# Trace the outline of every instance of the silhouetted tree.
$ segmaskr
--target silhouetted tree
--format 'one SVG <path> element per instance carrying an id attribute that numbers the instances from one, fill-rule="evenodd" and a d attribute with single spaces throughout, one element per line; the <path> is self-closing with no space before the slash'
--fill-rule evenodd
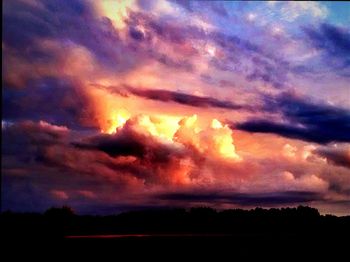
<path id="1" fill-rule="evenodd" d="M 71 208 L 67 206 L 50 208 L 44 214 L 3 212 L 0 217 L 8 236 L 41 236 L 45 238 L 52 237 L 62 237 L 67 235 L 126 234 L 220 234 L 235 236 L 285 236 L 289 237 L 302 236 L 310 237 L 327 235 L 332 236 L 342 236 L 350 233 L 350 217 L 321 216 L 317 209 L 301 206 L 296 208 L 268 209 L 258 208 L 251 210 L 236 209 L 217 211 L 211 208 L 205 207 L 193 208 L 189 210 L 182 209 L 146 210 L 128 212 L 112 216 L 77 216 Z"/>
<path id="2" fill-rule="evenodd" d="M 50 208 L 45 212 L 45 216 L 58 218 L 62 218 L 71 217 L 75 215 L 73 210 L 71 207 L 65 206 L 61 206 L 63 207 L 54 207 Z"/>

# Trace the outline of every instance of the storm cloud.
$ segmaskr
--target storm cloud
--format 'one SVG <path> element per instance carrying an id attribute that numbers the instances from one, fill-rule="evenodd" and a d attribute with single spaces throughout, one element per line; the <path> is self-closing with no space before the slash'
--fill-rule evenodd
<path id="1" fill-rule="evenodd" d="M 329 163 L 335 165 L 342 166 L 346 168 L 350 168 L 350 147 L 346 146 L 336 146 L 338 147 L 332 146 L 334 147 L 325 147 L 319 148 L 314 152 L 321 157 L 322 157 L 326 158 Z"/>
<path id="2" fill-rule="evenodd" d="M 350 124 L 348 77 L 349 73 L 349 35 L 347 17 L 335 15 L 337 8 L 331 3 L 255 2 L 137 1 L 25 0 L 5 0 L 3 6 L 2 171 L 2 208 L 18 211 L 42 211 L 54 205 L 68 205 L 81 212 L 97 213 L 173 204 L 188 206 L 199 202 L 213 206 L 226 207 L 264 205 L 281 206 L 298 203 L 319 206 L 332 213 L 347 213 L 350 189 L 348 151 Z"/>
<path id="3" fill-rule="evenodd" d="M 311 101 L 305 97 L 299 97 L 291 93 L 285 93 L 275 97 L 265 97 L 265 110 L 272 112 L 278 112 L 282 114 L 282 117 L 285 122 L 277 122 L 264 119 L 252 119 L 233 126 L 239 129 L 251 132 L 274 133 L 282 136 L 320 143 L 339 142 L 350 142 L 350 111 L 333 105 L 321 104 Z"/>

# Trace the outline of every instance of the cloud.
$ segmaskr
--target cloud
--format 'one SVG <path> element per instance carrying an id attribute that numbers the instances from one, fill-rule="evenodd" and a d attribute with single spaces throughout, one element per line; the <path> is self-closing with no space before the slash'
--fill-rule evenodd
<path id="1" fill-rule="evenodd" d="M 84 142 L 74 144 L 78 147 L 89 149 L 97 149 L 103 151 L 112 156 L 118 156 L 118 155 L 142 157 L 149 152 L 159 150 L 159 156 L 165 157 L 176 153 L 176 147 L 172 147 L 172 145 L 165 140 L 159 138 L 154 134 L 158 134 L 155 126 L 149 116 L 144 115 L 140 115 L 126 121 L 126 122 L 122 127 L 118 128 L 115 134 L 101 134 L 88 139 L 85 144 Z M 161 150 L 162 146 L 164 150 Z"/>
<path id="2" fill-rule="evenodd" d="M 210 39 L 212 39 L 218 48 L 224 55 L 216 59 L 211 59 L 210 64 L 215 68 L 217 68 L 223 71 L 228 71 L 241 74 L 245 77 L 247 81 L 259 81 L 277 88 L 284 88 L 288 82 L 287 74 L 291 69 L 288 60 L 284 59 L 284 57 L 279 56 L 274 53 L 267 50 L 265 46 L 256 43 L 248 39 L 248 40 L 236 35 L 230 35 L 220 32 L 212 32 L 210 35 Z M 272 40 L 266 39 L 267 42 Z"/>
<path id="3" fill-rule="evenodd" d="M 290 158 L 294 158 L 296 156 L 297 148 L 292 146 L 289 144 L 285 144 L 283 148 L 282 155 L 283 153 L 283 156 Z"/>
<path id="4" fill-rule="evenodd" d="M 51 193 L 54 197 L 60 200 L 65 200 L 69 199 L 69 197 L 67 193 L 63 191 L 57 190 L 52 190 Z"/>
<path id="5" fill-rule="evenodd" d="M 38 74 L 38 68 L 40 64 L 43 69 L 40 70 L 43 77 L 45 70 L 45 65 L 49 67 L 57 63 L 57 57 L 63 55 L 67 55 L 67 45 L 72 44 L 84 49 L 91 54 L 93 61 L 97 64 L 100 71 L 103 69 L 106 72 L 124 72 L 139 65 L 140 60 L 130 52 L 127 44 L 121 40 L 118 32 L 113 26 L 112 22 L 107 18 L 100 18 L 93 8 L 90 1 L 81 1 L 77 0 L 69 1 L 62 1 L 51 0 L 47 1 L 37 1 L 35 5 L 21 1 L 8 1 L 4 2 L 4 21 L 3 46 L 9 49 L 4 57 L 7 62 L 4 67 L 5 79 L 8 80 L 8 75 L 23 67 L 15 61 L 30 64 L 35 63 L 35 68 L 28 68 L 28 76 Z M 58 48 L 55 50 L 40 43 L 49 41 L 55 43 Z M 64 70 L 64 68 L 57 66 L 58 71 Z"/>
<path id="6" fill-rule="evenodd" d="M 44 121 L 35 122 L 26 120 L 18 123 L 8 125 L 2 128 L 2 133 L 5 143 L 3 144 L 2 149 L 2 155 L 11 155 L 17 157 L 33 152 L 40 147 L 48 146 L 58 144 L 63 144 L 66 140 L 68 136 L 68 130 L 65 126 L 60 126 L 52 125 Z M 31 158 L 34 157 L 35 159 L 35 154 L 27 156 Z"/>
<path id="7" fill-rule="evenodd" d="M 213 120 L 210 126 L 201 130 L 197 123 L 197 116 L 182 118 L 171 137 L 163 136 L 161 130 L 157 129 L 160 123 L 154 122 L 149 116 L 141 115 L 129 119 L 123 126 L 117 128 L 115 133 L 109 134 L 103 134 L 88 138 L 79 142 L 74 142 L 73 145 L 79 149 L 106 153 L 114 158 L 119 158 L 121 162 L 117 162 L 112 166 L 117 169 L 121 169 L 142 180 L 147 184 L 152 185 L 160 184 L 165 186 L 218 187 L 233 189 L 238 188 L 250 191 L 262 191 L 272 192 L 283 189 L 310 190 L 321 192 L 327 190 L 328 182 L 315 175 L 309 167 L 301 166 L 299 170 L 294 167 L 293 160 L 281 158 L 278 162 L 272 159 L 260 159 L 252 155 L 246 154 L 242 158 L 236 150 L 232 136 L 232 131 L 217 120 Z M 294 170 L 296 174 L 285 170 Z"/>
<path id="8" fill-rule="evenodd" d="M 295 201 L 308 202 L 346 201 L 350 190 L 348 161 L 342 147 L 308 145 L 304 141 L 323 144 L 331 142 L 349 142 L 349 112 L 345 103 L 337 103 L 346 97 L 339 93 L 347 69 L 349 32 L 345 29 L 328 23 L 318 24 L 323 15 L 320 4 L 275 4 L 290 7 L 294 10 L 284 9 L 296 24 L 277 21 L 270 12 L 245 3 L 226 3 L 126 1 L 120 4 L 103 2 L 72 0 L 24 1 L 4 1 L 3 63 L 4 67 L 2 146 L 3 199 L 4 207 L 20 210 L 41 210 L 64 201 L 78 210 L 107 210 L 165 204 L 152 197 L 160 194 L 196 192 L 209 202 L 245 205 L 262 204 L 281 205 Z M 312 100 L 321 94 L 307 85 L 311 74 L 321 69 L 326 69 L 324 80 L 337 76 L 336 81 L 322 83 L 324 98 L 344 108 Z M 238 129 L 266 134 L 253 134 L 232 129 L 218 119 L 236 120 Z M 295 86 L 314 98 L 283 92 L 288 86 Z M 254 14 L 254 21 L 247 21 L 245 11 Z M 301 35 L 298 17 L 305 19 Z M 314 24 L 310 26 L 306 16 L 309 12 Z M 284 137 L 277 137 L 266 133 L 278 134 Z M 339 70 L 329 71 L 329 66 Z"/>
<path id="9" fill-rule="evenodd" d="M 124 162 L 131 167 L 124 166 L 137 177 L 144 179 L 145 183 L 165 183 L 169 185 L 176 184 L 191 184 L 200 174 L 199 170 L 202 170 L 202 163 L 207 159 L 238 162 L 240 158 L 235 151 L 232 136 L 232 132 L 227 126 L 223 126 L 219 121 L 214 120 L 209 128 L 201 130 L 196 122 L 197 116 L 182 119 L 174 131 L 163 133 L 162 125 L 167 123 L 158 122 L 146 115 L 139 115 L 128 119 L 123 126 L 117 128 L 115 133 L 109 134 L 101 134 L 73 144 L 76 147 L 83 150 L 96 150 L 104 152 L 113 157 L 128 157 L 132 162 Z"/>
<path id="10" fill-rule="evenodd" d="M 216 99 L 212 97 L 202 97 L 183 93 L 179 92 L 163 90 L 151 89 L 138 89 L 129 87 L 127 89 L 131 94 L 153 100 L 156 100 L 164 102 L 169 102 L 169 101 L 190 106 L 207 108 L 205 107 L 213 107 L 229 109 L 234 110 L 254 110 L 250 106 L 244 105 L 236 104 L 230 101 L 224 101 Z"/>
<path id="11" fill-rule="evenodd" d="M 132 11 L 129 14 L 127 21 L 129 39 L 127 45 L 134 52 L 138 53 L 137 59 L 141 58 L 144 60 L 150 59 L 170 68 L 176 69 L 187 72 L 195 72 L 194 60 L 198 57 L 199 51 L 188 41 L 196 41 L 205 38 L 205 34 L 203 30 L 196 26 L 188 25 L 171 20 L 157 18 L 156 16 L 149 13 Z"/>
<path id="12" fill-rule="evenodd" d="M 346 168 L 350 168 L 350 147 L 345 145 L 346 146 L 342 146 L 322 147 L 318 148 L 313 151 L 315 154 L 321 157 L 326 158 L 328 163 L 335 165 L 342 166 Z"/>
<path id="13" fill-rule="evenodd" d="M 183 157 L 193 151 L 197 154 L 205 154 L 211 157 L 220 157 L 238 159 L 233 142 L 231 129 L 214 118 L 210 125 L 204 128 L 199 126 L 197 120 L 197 115 L 182 118 L 172 130 L 166 129 L 168 122 L 165 120 L 153 118 L 147 115 L 137 115 L 132 117 L 110 134 L 102 134 L 88 139 L 84 142 L 73 144 L 78 147 L 88 149 L 96 149 L 101 150 L 112 156 L 119 156 L 117 155 L 143 157 L 150 153 L 154 157 L 161 156 L 162 160 L 171 157 Z M 153 163 L 159 161 L 152 159 Z"/>
<path id="14" fill-rule="evenodd" d="M 328 143 L 333 141 L 344 142 L 350 142 L 350 111 L 346 109 L 322 103 L 318 104 L 309 100 L 305 97 L 298 96 L 292 93 L 284 93 L 274 97 L 265 97 L 266 110 L 272 112 L 281 112 L 284 122 L 275 122 L 270 120 L 260 119 L 252 119 L 245 122 L 232 125 L 236 128 L 250 132 L 273 133 L 286 137 L 319 143 Z"/>
<path id="15" fill-rule="evenodd" d="M 138 42 L 138 48 L 147 46 L 145 53 L 154 59 L 165 65 L 196 73 L 199 67 L 198 60 L 203 59 L 203 47 L 204 43 L 210 43 L 216 48 L 217 52 L 201 63 L 207 63 L 214 69 L 241 74 L 245 77 L 247 81 L 260 81 L 278 88 L 285 87 L 288 79 L 287 75 L 290 70 L 288 62 L 268 51 L 263 46 L 241 36 L 224 33 L 219 30 L 214 30 L 206 31 L 199 25 L 176 23 L 171 19 L 165 20 L 140 12 L 131 12 L 128 19 L 129 35 Z M 219 9 L 225 10 L 218 3 L 208 4 L 209 9 L 215 9 L 214 14 Z M 159 46 L 169 51 L 166 54 L 161 52 Z"/>
<path id="16" fill-rule="evenodd" d="M 345 28 L 327 23 L 323 23 L 316 27 L 307 26 L 303 26 L 302 28 L 307 37 L 307 43 L 317 50 L 320 50 L 325 57 L 323 59 L 326 67 L 334 69 L 338 74 L 349 77 L 350 73 L 349 71 L 350 61 L 350 31 Z"/>
<path id="17" fill-rule="evenodd" d="M 191 163 L 191 152 L 181 144 L 173 143 L 162 137 L 158 137 L 155 124 L 146 116 L 141 115 L 128 120 L 123 127 L 117 129 L 117 132 L 113 134 L 103 134 L 95 136 L 79 142 L 73 143 L 74 146 L 82 150 L 94 150 L 104 152 L 114 158 L 118 158 L 120 162 L 116 161 L 114 165 L 109 165 L 116 169 L 123 170 L 140 179 L 147 184 L 159 184 L 188 183 L 189 179 L 190 166 L 185 163 Z"/>
<path id="18" fill-rule="evenodd" d="M 298 169 L 290 158 L 270 159 L 262 159 L 246 154 L 238 162 L 231 130 L 217 122 L 212 122 L 211 126 L 198 132 L 195 117 L 185 118 L 181 121 L 172 141 L 156 132 L 158 123 L 145 116 L 138 116 L 129 120 L 113 134 L 103 134 L 82 136 L 66 128 L 49 124 L 45 122 L 19 122 L 3 128 L 4 143 L 2 156 L 5 164 L 2 168 L 5 186 L 4 192 L 6 207 L 26 209 L 30 206 L 24 204 L 28 198 L 37 204 L 36 208 L 47 208 L 64 200 L 78 210 L 91 210 L 92 206 L 100 205 L 102 209 L 112 205 L 133 208 L 133 206 L 148 205 L 154 202 L 154 195 L 174 193 L 181 194 L 185 190 L 204 193 L 195 201 L 189 196 L 187 201 L 172 199 L 173 203 L 189 203 L 207 200 L 213 204 L 262 205 L 274 205 L 323 200 L 316 196 L 327 193 L 328 183 L 326 177 L 320 178 L 318 174 L 312 174 L 313 170 L 308 162 L 301 163 Z M 16 189 L 21 188 L 27 193 L 16 194 Z M 216 194 L 210 199 L 211 192 L 226 192 Z M 301 193 L 290 193 L 290 191 L 308 192 L 311 194 Z M 64 192 L 69 198 L 62 193 L 52 193 L 57 191 Z M 333 186 L 337 185 L 339 181 L 334 181 Z M 31 189 L 25 189 L 27 183 Z M 160 202 L 156 205 L 165 204 Z"/>
<path id="19" fill-rule="evenodd" d="M 247 80 L 251 81 L 254 80 L 260 80 L 267 83 L 271 83 L 275 88 L 280 88 L 285 87 L 285 83 L 287 82 L 287 73 L 289 69 L 286 62 L 280 61 L 274 61 L 270 59 L 262 58 L 257 56 L 252 58 L 252 62 L 255 64 L 255 69 L 247 76 Z"/>
<path id="20" fill-rule="evenodd" d="M 8 88 L 4 88 L 2 109 L 3 111 L 3 118 L 7 120 L 22 120 L 29 119 L 35 121 L 43 120 L 70 127 L 79 127 L 83 126 L 84 119 L 89 115 L 89 101 L 87 96 L 82 89 L 81 83 L 63 78 L 43 78 L 29 83 L 26 88 L 18 89 Z M 84 108 L 85 112 L 81 109 Z"/>
<path id="21" fill-rule="evenodd" d="M 282 18 L 289 22 L 293 22 L 301 16 L 306 16 L 306 15 L 321 19 L 325 18 L 328 14 L 328 12 L 327 8 L 320 3 L 316 2 L 287 2 L 282 4 L 282 6 L 280 10 L 280 15 L 281 13 Z"/>
<path id="22" fill-rule="evenodd" d="M 285 192 L 263 193 L 258 194 L 250 193 L 224 193 L 218 192 L 180 193 L 167 193 L 159 195 L 158 198 L 164 200 L 185 202 L 194 204 L 195 203 L 199 203 L 206 204 L 210 205 L 214 203 L 219 204 L 235 204 L 241 206 L 260 206 L 291 205 L 291 204 L 295 205 L 301 203 L 305 203 L 322 200 L 323 196 L 319 193 L 302 191 L 287 191 Z"/>
<path id="23" fill-rule="evenodd" d="M 82 138 L 82 134 L 68 129 L 64 127 L 52 125 L 45 122 L 25 121 L 11 124 L 2 129 L 2 135 L 4 139 L 2 146 L 2 160 L 4 164 L 2 168 L 2 181 L 4 188 L 2 192 L 2 210 L 10 209 L 24 211 L 43 211 L 51 206 L 60 204 L 63 198 L 76 210 L 82 210 L 91 205 L 107 205 L 111 202 L 125 204 L 128 200 L 125 194 L 131 194 L 136 188 L 140 194 L 143 189 L 144 182 L 135 176 L 142 170 L 133 167 L 133 160 L 110 157 L 102 151 L 88 151 L 78 149 L 70 144 L 78 137 Z"/>
<path id="24" fill-rule="evenodd" d="M 319 27 L 315 28 L 309 27 L 304 27 L 303 30 L 307 35 L 311 43 L 315 48 L 323 50 L 329 54 L 341 57 L 342 55 L 346 59 L 348 59 L 350 54 L 350 32 L 344 28 L 340 27 L 330 24 L 326 23 L 322 23 Z"/>
<path id="25" fill-rule="evenodd" d="M 77 193 L 86 198 L 92 199 L 96 198 L 96 194 L 91 191 L 87 190 L 78 190 Z"/>

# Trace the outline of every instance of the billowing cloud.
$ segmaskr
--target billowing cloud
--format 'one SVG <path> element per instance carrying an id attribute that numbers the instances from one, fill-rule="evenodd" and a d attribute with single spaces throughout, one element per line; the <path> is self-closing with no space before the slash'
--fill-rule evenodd
<path id="1" fill-rule="evenodd" d="M 346 214 L 350 193 L 348 150 L 350 127 L 349 101 L 348 97 L 349 39 L 346 17 L 336 16 L 331 3 L 297 3 L 166 1 L 110 1 L 6 0 L 3 6 L 3 48 L 2 191 L 2 208 L 23 211 L 42 211 L 50 206 L 66 204 L 83 213 L 109 213 L 134 208 L 158 206 L 203 204 L 215 207 L 279 206 L 303 203 Z"/>
<path id="2" fill-rule="evenodd" d="M 290 198 L 279 190 L 292 190 L 322 194 L 326 192 L 328 185 L 326 181 L 313 174 L 301 173 L 297 175 L 283 170 L 292 166 L 286 162 L 275 163 L 272 161 L 240 157 L 235 151 L 230 129 L 221 125 L 218 121 L 213 121 L 206 130 L 196 131 L 196 117 L 186 118 L 180 121 L 178 129 L 171 140 L 160 135 L 146 116 L 139 116 L 129 120 L 114 133 L 83 138 L 79 138 L 66 128 L 54 126 L 44 122 L 35 123 L 33 122 L 13 124 L 3 130 L 6 143 L 3 149 L 3 159 L 6 163 L 2 170 L 6 184 L 13 183 L 14 179 L 22 178 L 24 182 L 30 180 L 38 200 L 45 191 L 53 198 L 46 200 L 46 205 L 55 201 L 70 201 L 88 208 L 103 200 L 107 206 L 116 201 L 122 206 L 129 205 L 132 209 L 134 198 L 145 197 L 144 204 L 154 200 L 157 194 L 164 194 L 168 189 L 176 195 L 183 190 L 203 192 L 220 188 L 227 193 L 217 198 L 213 197 L 211 202 L 219 204 L 228 203 L 241 205 L 248 204 L 248 199 L 257 201 L 261 196 L 261 204 L 295 203 L 307 201 L 319 201 L 319 198 L 305 200 L 296 196 Z M 13 197 L 13 188 L 6 188 L 4 198 Z M 18 147 L 23 151 L 20 155 L 15 153 Z M 176 199 L 166 198 L 178 205 Z M 309 172 L 310 168 L 301 167 L 304 171 Z M 254 160 L 256 165 L 250 167 Z M 42 202 L 38 207 L 45 206 Z M 247 203 L 241 198 L 247 198 Z M 80 181 L 78 185 L 73 181 Z M 22 199 L 19 195 L 16 199 Z"/>
<path id="3" fill-rule="evenodd" d="M 235 162 L 241 159 L 236 153 L 233 145 L 232 132 L 227 126 L 223 126 L 219 121 L 213 120 L 210 126 L 203 130 L 196 124 L 197 116 L 182 119 L 174 130 L 164 130 L 162 125 L 167 123 L 158 122 L 146 115 L 139 115 L 128 120 L 112 134 L 104 134 L 89 138 L 85 141 L 73 144 L 78 148 L 89 150 L 97 150 L 102 151 L 113 157 L 123 156 L 129 158 L 134 166 L 136 175 L 146 179 L 145 182 L 156 180 L 187 184 L 196 179 L 197 173 L 206 157 L 216 159 L 221 159 Z"/>

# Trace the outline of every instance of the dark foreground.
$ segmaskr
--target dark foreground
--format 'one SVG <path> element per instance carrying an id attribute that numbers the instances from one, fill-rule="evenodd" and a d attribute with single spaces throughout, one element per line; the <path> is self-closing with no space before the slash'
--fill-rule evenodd
<path id="1" fill-rule="evenodd" d="M 316 209 L 305 207 L 283 209 L 257 209 L 249 211 L 239 210 L 227 210 L 219 212 L 208 208 L 198 208 L 187 211 L 183 209 L 151 210 L 125 213 L 117 216 L 76 216 L 68 209 L 52 209 L 44 214 L 25 214 L 1 213 L 2 241 L 3 250 L 14 256 L 26 254 L 38 258 L 47 251 L 54 256 L 63 256 L 73 253 L 80 258 L 94 256 L 119 258 L 123 257 L 160 258 L 165 261 L 172 258 L 180 258 L 186 255 L 202 258 L 230 256 L 234 262 L 235 258 L 275 258 L 281 261 L 292 259 L 311 258 L 309 259 L 327 258 L 333 260 L 347 256 L 350 251 L 350 217 L 321 216 Z"/>
<path id="2" fill-rule="evenodd" d="M 257 235 L 205 236 L 178 236 L 121 237 L 85 238 L 45 239 L 32 238 L 26 241 L 11 238 L 3 241 L 2 255 L 6 258 L 9 254 L 12 259 L 23 258 L 50 261 L 58 259 L 62 261 L 76 259 L 80 261 L 87 259 L 87 261 L 120 261 L 153 260 L 169 261 L 173 260 L 186 261 L 190 259 L 208 261 L 262 261 L 266 259 L 280 261 L 303 261 L 307 259 L 311 261 L 347 261 L 349 254 L 349 234 L 347 237 L 313 236 L 298 235 L 290 236 Z"/>

